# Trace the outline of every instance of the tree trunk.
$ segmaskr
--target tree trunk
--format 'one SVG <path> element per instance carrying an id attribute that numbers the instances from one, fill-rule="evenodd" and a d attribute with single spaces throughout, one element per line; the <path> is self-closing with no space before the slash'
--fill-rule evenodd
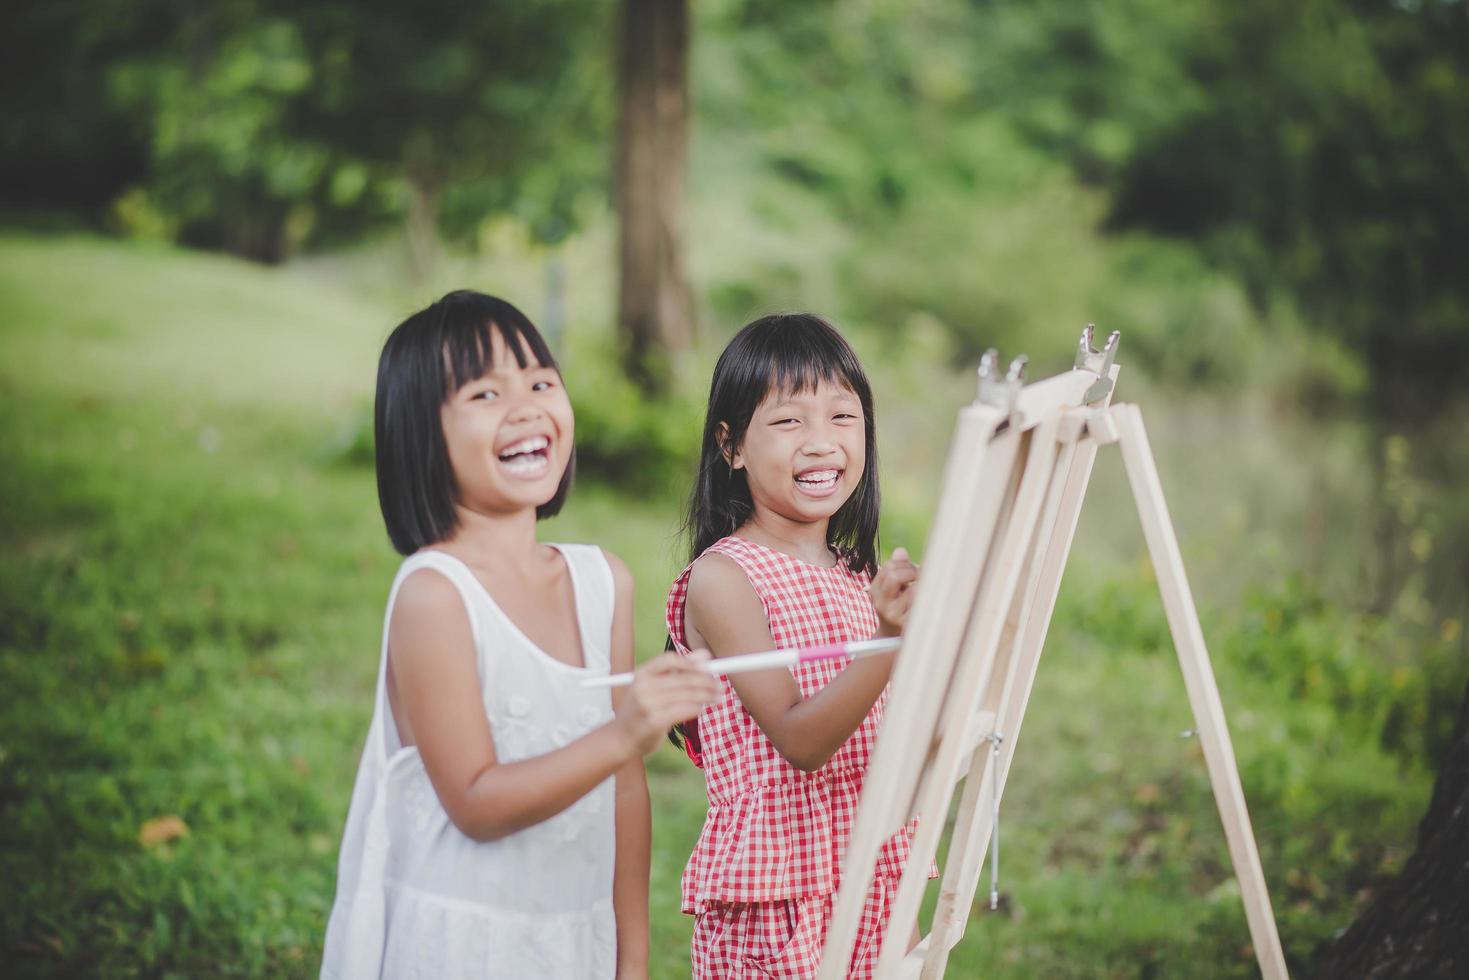
<path id="1" fill-rule="evenodd" d="M 433 184 L 410 173 L 407 183 L 408 193 L 405 226 L 411 266 L 415 280 L 421 283 L 429 280 L 438 258 L 438 212 L 439 192 Z"/>
<path id="2" fill-rule="evenodd" d="M 1396 878 L 1384 886 L 1362 916 L 1339 936 L 1318 948 L 1312 963 L 1314 975 L 1335 980 L 1405 978 L 1431 980 L 1469 977 L 1469 691 L 1467 687 L 1453 734 L 1436 781 L 1428 811 L 1420 826 L 1417 850 Z"/>
<path id="3" fill-rule="evenodd" d="M 686 154 L 687 100 L 688 0 L 623 0 L 619 44 L 620 125 L 618 134 L 615 201 L 620 221 L 619 325 L 625 370 L 648 393 L 662 391 L 668 383 L 672 357 L 690 347 L 693 333 L 692 306 L 682 262 L 682 209 Z"/>

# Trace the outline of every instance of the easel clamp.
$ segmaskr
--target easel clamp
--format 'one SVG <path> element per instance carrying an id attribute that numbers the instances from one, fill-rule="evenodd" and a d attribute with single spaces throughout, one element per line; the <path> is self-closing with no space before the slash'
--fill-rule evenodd
<path id="1" fill-rule="evenodd" d="M 1081 334 L 1073 368 L 1088 370 L 1098 375 L 1099 380 L 1084 395 L 1083 401 L 1089 404 L 1097 402 L 1105 398 L 1112 391 L 1111 369 L 1114 362 L 1120 338 L 1120 331 L 1113 330 L 1101 351 L 1093 347 L 1094 334 L 1095 328 L 1094 324 L 1087 324 Z"/>

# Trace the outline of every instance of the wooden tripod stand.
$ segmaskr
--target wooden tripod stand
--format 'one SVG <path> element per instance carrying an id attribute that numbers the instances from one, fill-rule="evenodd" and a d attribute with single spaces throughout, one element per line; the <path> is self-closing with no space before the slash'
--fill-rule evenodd
<path id="1" fill-rule="evenodd" d="M 959 414 L 915 602 L 848 850 L 824 952 L 821 980 L 845 978 L 865 894 L 882 843 L 914 813 L 921 818 L 875 973 L 879 978 L 942 977 L 950 951 L 963 936 L 1098 447 L 1117 443 L 1121 449 L 1174 642 L 1262 975 L 1270 980 L 1288 976 L 1215 679 L 1139 408 L 1110 402 L 1116 376 L 1117 332 L 1097 351 L 1090 326 L 1084 331 L 1072 372 L 1022 386 L 1023 357 L 1001 378 L 993 350 L 981 362 L 979 398 Z M 964 785 L 930 932 L 910 952 L 906 924 L 916 920 L 953 794 L 961 780 Z"/>

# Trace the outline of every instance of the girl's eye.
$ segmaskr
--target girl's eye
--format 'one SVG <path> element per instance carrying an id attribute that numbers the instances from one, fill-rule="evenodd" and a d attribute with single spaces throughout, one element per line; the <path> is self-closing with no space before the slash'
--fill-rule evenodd
<path id="1" fill-rule="evenodd" d="M 785 418 L 774 421 L 770 424 L 775 425 L 783 425 L 796 424 L 800 421 L 795 418 Z"/>
<path id="2" fill-rule="evenodd" d="M 472 396 L 473 399 L 491 400 L 498 397 L 498 393 L 492 389 L 488 389 L 481 391 Z"/>
<path id="3" fill-rule="evenodd" d="M 838 413 L 834 418 L 841 420 L 855 420 L 858 416 L 848 413 Z"/>
<path id="4" fill-rule="evenodd" d="M 537 392 L 550 390 L 553 386 L 553 383 L 549 381 L 539 381 L 532 385 L 532 390 Z"/>

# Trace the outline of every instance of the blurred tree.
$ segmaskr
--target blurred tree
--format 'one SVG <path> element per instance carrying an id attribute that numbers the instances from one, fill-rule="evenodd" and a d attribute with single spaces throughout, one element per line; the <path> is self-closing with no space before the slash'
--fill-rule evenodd
<path id="1" fill-rule="evenodd" d="M 253 2 L 177 6 L 156 1 L 149 4 L 159 33 L 111 63 L 105 70 L 111 100 L 137 120 L 146 138 L 149 177 L 145 187 L 126 201 L 139 214 L 153 213 L 186 243 L 220 249 L 265 262 L 279 261 L 310 232 L 335 153 L 321 139 L 294 135 L 285 125 L 293 101 L 302 98 L 314 83 L 314 70 L 295 24 Z"/>
<path id="2" fill-rule="evenodd" d="M 1354 352 L 1367 378 L 1366 398 L 1354 404 L 1371 424 L 1377 491 L 1375 605 L 1384 610 L 1396 599 L 1416 563 L 1409 544 L 1416 529 L 1399 504 L 1392 457 L 1396 446 L 1414 443 L 1453 407 L 1469 403 L 1469 111 L 1469 5 L 1432 0 L 1370 3 L 1328 0 L 1282 5 L 1260 0 L 1198 8 L 1213 29 L 1197 31 L 1178 54 L 1191 105 L 1139 133 L 1137 149 L 1117 170 L 1113 223 L 1193 238 L 1215 260 L 1241 277 L 1263 310 L 1281 292 L 1306 312 L 1305 321 Z M 1412 455 L 1429 461 L 1457 455 L 1443 470 L 1469 466 L 1466 454 L 1428 446 Z"/>
<path id="3" fill-rule="evenodd" d="M 371 181 L 396 186 L 415 262 L 422 270 L 432 262 L 438 230 L 469 239 L 488 215 L 509 213 L 521 218 L 541 241 L 557 241 L 576 225 L 582 199 L 605 187 L 606 102 L 604 97 L 606 12 L 596 0 L 538 0 L 532 3 L 492 2 L 469 4 L 437 0 L 407 6 L 387 1 L 277 3 L 297 23 L 317 74 L 311 90 L 295 104 L 288 126 L 299 138 L 319 138 L 365 170 Z M 362 182 L 349 176 L 347 192 Z"/>
<path id="4" fill-rule="evenodd" d="M 122 2 L 59 0 L 53 3 L 0 3 L 0 203 L 10 209 L 70 209 L 95 217 L 120 193 L 146 176 L 146 132 L 110 101 L 101 67 L 125 52 L 136 49 L 158 27 L 140 7 Z"/>
<path id="5" fill-rule="evenodd" d="M 430 262 L 439 231 L 470 240 L 488 215 L 513 213 L 542 241 L 558 241 L 577 223 L 580 205 L 605 191 L 607 122 L 605 12 L 595 0 L 545 0 L 464 5 L 435 0 L 410 7 L 380 1 L 254 0 L 182 4 L 169 0 L 71 0 L 51 5 L 5 5 L 0 40 L 7 49 L 0 129 L 5 203 L 102 209 L 108 202 L 125 229 L 161 228 L 187 242 L 275 262 L 297 245 L 403 215 L 419 268 Z"/>
<path id="6" fill-rule="evenodd" d="M 692 345 L 693 305 L 683 266 L 683 203 L 687 138 L 687 65 L 689 41 L 688 0 L 622 0 L 618 43 L 619 123 L 617 149 L 615 202 L 620 225 L 620 266 L 618 318 L 626 372 L 645 392 L 654 393 L 667 388 L 671 358 Z"/>
<path id="7" fill-rule="evenodd" d="M 1469 450 L 1455 448 L 1454 416 L 1469 404 L 1469 193 L 1469 5 L 1441 0 L 1314 0 L 1284 5 L 1262 0 L 1124 0 L 1106 5 L 1039 0 L 1031 5 L 980 3 L 985 30 L 967 32 L 974 68 L 964 75 L 975 105 L 990 107 L 1048 161 L 1060 161 L 1103 201 L 1106 229 L 1150 232 L 1108 249 L 1114 258 L 1136 248 L 1143 272 L 1169 270 L 1148 257 L 1195 254 L 1213 270 L 1175 263 L 1180 300 L 1196 296 L 1206 275 L 1223 275 L 1244 290 L 1254 322 L 1270 329 L 1282 312 L 1325 336 L 1345 357 L 1302 364 L 1291 370 L 1298 402 L 1316 409 L 1357 414 L 1370 426 L 1377 493 L 1373 605 L 1390 607 L 1423 562 L 1423 535 L 1451 540 L 1469 512 L 1444 493 L 1442 527 L 1430 529 L 1402 485 L 1451 487 L 1469 473 Z M 1170 302 L 1170 282 L 1149 276 L 1148 306 L 1110 305 L 1133 329 L 1133 357 L 1141 350 L 1150 366 L 1175 364 L 1174 379 L 1198 383 L 1238 375 L 1231 344 L 1211 327 L 1209 306 Z M 869 276 L 892 301 L 931 310 L 946 324 L 1022 319 L 1024 310 L 986 309 L 987 292 L 924 272 L 944 265 L 926 257 L 902 268 L 909 289 Z M 1461 609 L 1465 567 L 1448 546 L 1433 548 L 1430 590 L 1439 609 Z M 1177 307 L 1161 330 L 1138 330 L 1127 314 L 1153 315 L 1163 305 Z M 1001 255 L 1024 251 L 1025 239 L 1010 235 Z M 1127 277 L 1138 269 L 1122 262 L 1108 277 Z"/>
<path id="8" fill-rule="evenodd" d="M 1320 0 L 1285 5 L 1258 0 L 1197 8 L 1198 31 L 1178 49 L 1189 105 L 1138 131 L 1137 146 L 1118 169 L 1114 222 L 1202 240 L 1207 251 L 1242 275 L 1262 304 L 1279 287 L 1297 296 L 1311 323 L 1357 350 L 1370 376 L 1370 413 L 1391 432 L 1437 417 L 1469 386 L 1469 195 L 1469 5 L 1438 0 L 1400 0 L 1391 3 Z"/>

